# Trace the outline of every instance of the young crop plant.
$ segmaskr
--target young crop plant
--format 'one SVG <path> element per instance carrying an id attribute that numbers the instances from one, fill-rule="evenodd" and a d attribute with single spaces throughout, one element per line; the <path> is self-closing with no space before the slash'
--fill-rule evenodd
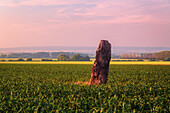
<path id="1" fill-rule="evenodd" d="M 79 64 L 0 64 L 0 113 L 7 112 L 104 112 L 109 112 L 107 113 L 117 112 L 169 112 L 169 94 L 168 94 L 170 86 L 168 81 L 170 76 L 170 66 L 156 65 L 110 65 L 108 80 L 107 85 L 90 85 L 74 84 L 79 81 L 85 82 L 90 80 L 90 71 L 92 64 L 81 65 Z"/>

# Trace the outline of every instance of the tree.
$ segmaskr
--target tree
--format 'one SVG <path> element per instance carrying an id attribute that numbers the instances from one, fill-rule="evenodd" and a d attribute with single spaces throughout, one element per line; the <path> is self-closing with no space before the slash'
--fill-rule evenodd
<path id="1" fill-rule="evenodd" d="M 150 61 L 157 61 L 155 60 L 157 59 L 154 58 L 150 59 Z"/>
<path id="2" fill-rule="evenodd" d="M 90 61 L 90 57 L 86 56 L 87 57 L 83 57 L 83 61 Z"/>
<path id="3" fill-rule="evenodd" d="M 70 57 L 66 54 L 60 54 L 57 58 L 58 61 L 69 61 L 70 59 Z"/>
<path id="4" fill-rule="evenodd" d="M 170 61 L 170 57 L 167 57 L 163 60 L 166 61 Z"/>
<path id="5" fill-rule="evenodd" d="M 143 59 L 139 59 L 136 61 L 145 61 Z"/>
<path id="6" fill-rule="evenodd" d="M 40 61 L 54 61 L 51 59 L 43 59 Z"/>
<path id="7" fill-rule="evenodd" d="M 27 61 L 32 61 L 32 58 L 27 58 Z"/>
<path id="8" fill-rule="evenodd" d="M 81 54 L 76 54 L 72 56 L 71 60 L 74 61 L 78 61 L 83 57 L 79 55 Z"/>
<path id="9" fill-rule="evenodd" d="M 73 61 L 90 61 L 90 58 L 88 56 L 84 57 L 79 54 L 74 54 L 76 55 L 72 55 L 74 56 L 70 59 Z"/>
<path id="10" fill-rule="evenodd" d="M 22 58 L 20 58 L 16 61 L 26 61 Z"/>

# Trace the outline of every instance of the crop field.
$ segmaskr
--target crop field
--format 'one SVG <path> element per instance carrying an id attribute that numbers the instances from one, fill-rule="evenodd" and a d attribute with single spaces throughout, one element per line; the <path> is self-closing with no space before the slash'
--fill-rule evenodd
<path id="1" fill-rule="evenodd" d="M 85 82 L 90 80 L 90 71 L 93 64 L 80 65 L 82 64 L 4 64 L 0 63 L 0 112 L 55 112 L 110 112 L 166 112 L 168 113 L 170 108 L 169 106 L 170 102 L 170 80 L 170 65 L 110 65 L 110 67 L 108 79 L 108 83 L 105 85 L 97 85 L 91 86 L 89 85 L 75 84 L 76 82 L 81 81 Z"/>

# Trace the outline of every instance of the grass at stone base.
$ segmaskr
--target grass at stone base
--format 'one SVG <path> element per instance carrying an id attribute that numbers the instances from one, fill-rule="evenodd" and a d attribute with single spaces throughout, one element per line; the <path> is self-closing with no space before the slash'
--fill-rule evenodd
<path id="1" fill-rule="evenodd" d="M 0 61 L 0 64 L 92 64 L 95 62 L 93 61 L 9 61 L 11 62 L 7 61 L 7 62 Z M 136 62 L 132 61 L 134 62 L 130 61 L 126 61 L 122 62 L 124 61 L 119 62 L 115 62 L 111 61 L 110 64 L 121 65 L 170 65 L 170 62 L 168 61 L 134 61 Z"/>

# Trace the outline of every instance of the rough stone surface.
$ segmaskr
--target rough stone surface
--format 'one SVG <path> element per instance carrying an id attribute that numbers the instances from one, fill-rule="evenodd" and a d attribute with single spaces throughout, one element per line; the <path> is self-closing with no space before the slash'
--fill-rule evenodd
<path id="1" fill-rule="evenodd" d="M 90 83 L 91 85 L 95 84 L 96 85 L 102 83 L 102 84 L 106 84 L 107 82 L 108 73 L 109 69 L 109 65 L 111 57 L 111 44 L 106 40 L 101 40 L 99 44 L 99 46 L 96 51 L 96 58 L 91 71 L 91 76 Z"/>

